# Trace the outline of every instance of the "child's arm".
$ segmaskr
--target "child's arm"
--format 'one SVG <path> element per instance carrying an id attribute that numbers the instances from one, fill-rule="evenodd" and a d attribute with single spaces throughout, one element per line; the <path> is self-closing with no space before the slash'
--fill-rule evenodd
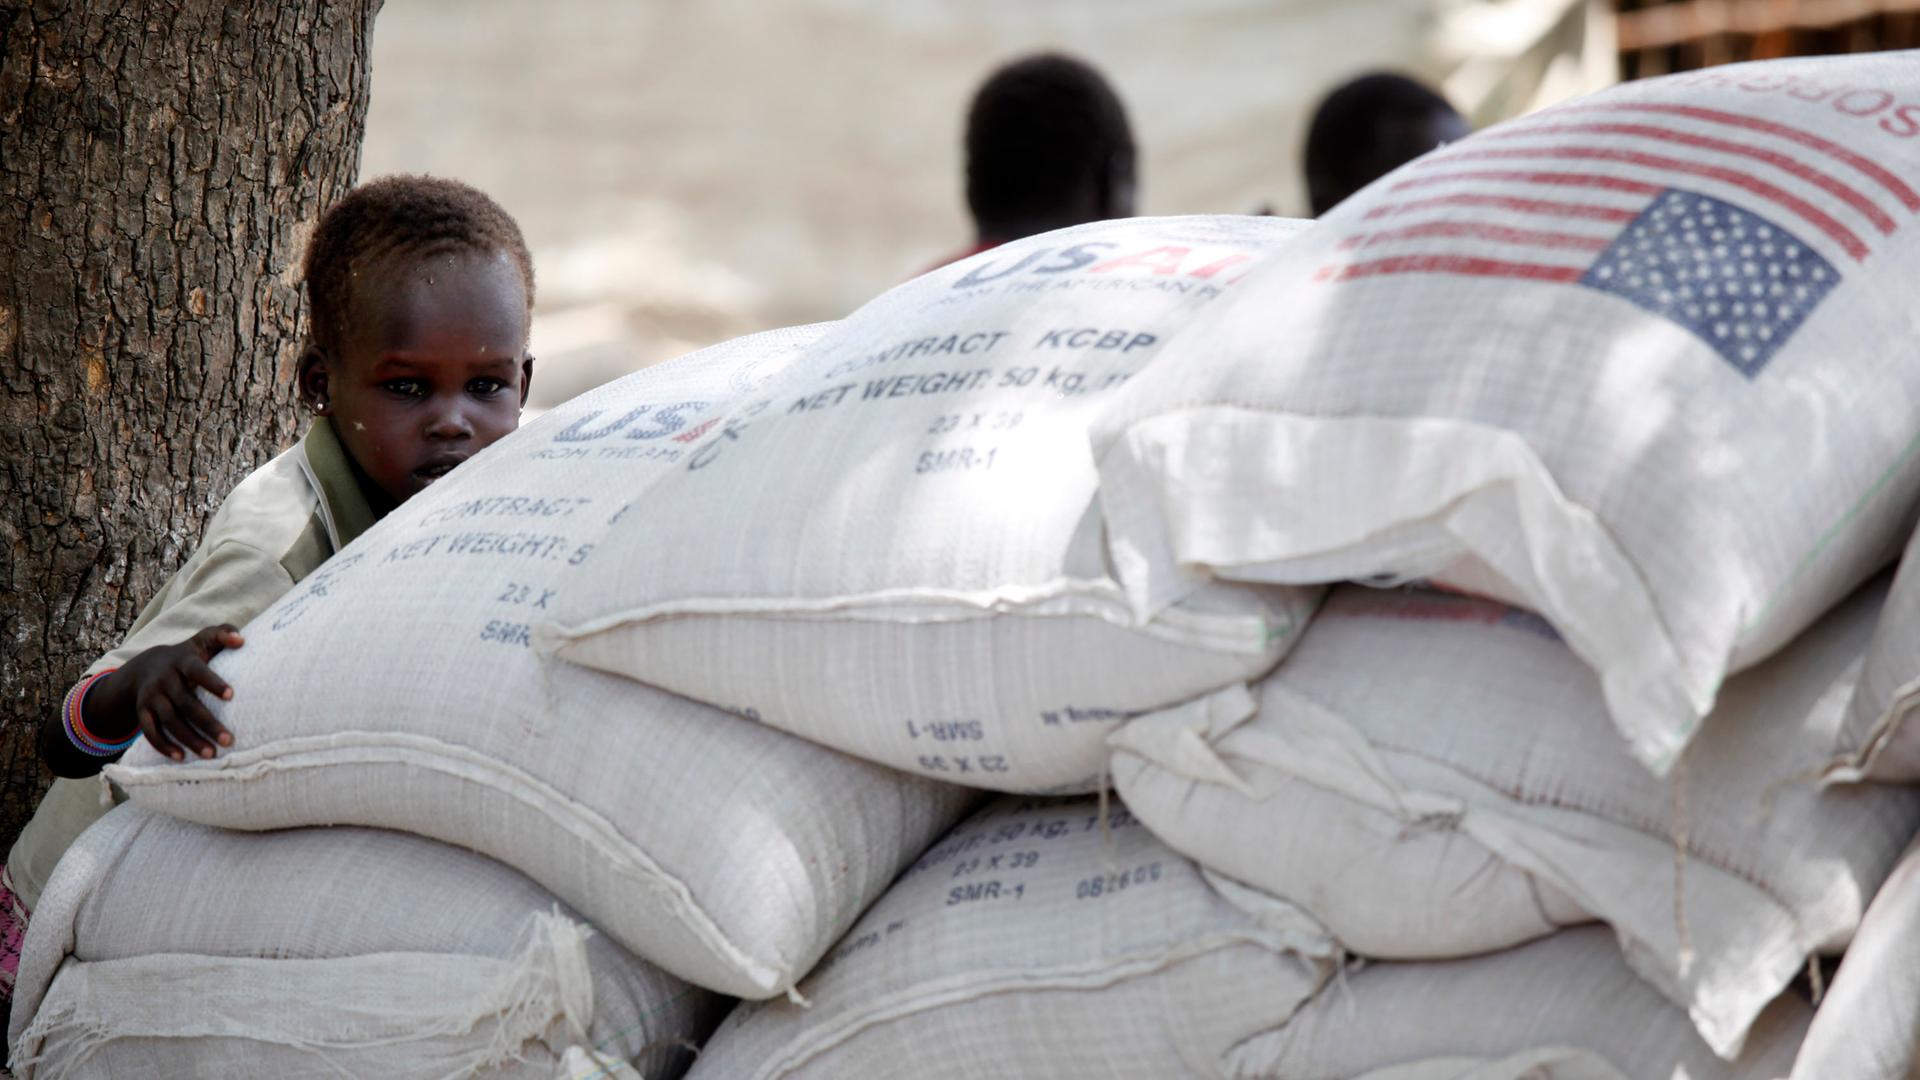
<path id="1" fill-rule="evenodd" d="M 203 629 L 183 643 L 146 648 L 113 671 L 76 690 L 82 694 L 80 702 L 64 701 L 60 714 L 41 725 L 40 754 L 56 775 L 73 778 L 92 775 L 119 753 L 100 753 L 104 746 L 122 744 L 139 734 L 176 761 L 184 760 L 186 750 L 208 759 L 215 755 L 214 743 L 230 747 L 233 738 L 199 699 L 200 688 L 229 701 L 233 690 L 206 663 L 222 649 L 237 648 L 244 642 L 235 627 L 224 624 Z M 68 709 L 79 709 L 77 726 Z"/>
<path id="2" fill-rule="evenodd" d="M 276 556 L 251 544 L 220 539 L 190 558 L 143 610 L 121 644 L 88 667 L 91 673 L 118 668 L 87 685 L 80 719 L 94 747 L 118 745 L 142 730 L 141 710 L 144 703 L 156 726 L 146 732 L 160 751 L 184 760 L 182 748 L 198 753 L 208 739 L 219 740 L 224 729 L 207 729 L 198 744 L 191 739 L 196 710 L 206 711 L 193 687 L 206 686 L 212 694 L 231 696 L 224 682 L 196 681 L 209 658 L 228 646 L 223 635 L 233 633 L 292 587 L 292 577 Z M 39 751 L 55 775 L 72 778 L 91 776 L 120 755 L 116 752 L 97 756 L 82 749 L 68 733 L 65 707 L 72 702 L 66 701 L 40 727 Z M 152 704 L 156 692 L 165 699 L 164 707 Z M 179 741 L 168 734 L 177 726 L 183 729 Z"/>

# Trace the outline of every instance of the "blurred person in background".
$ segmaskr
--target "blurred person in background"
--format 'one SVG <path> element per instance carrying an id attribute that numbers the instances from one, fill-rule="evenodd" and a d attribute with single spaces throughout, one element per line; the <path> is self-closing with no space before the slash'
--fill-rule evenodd
<path id="1" fill-rule="evenodd" d="M 1305 148 L 1305 171 L 1312 216 L 1319 217 L 1351 195 L 1401 165 L 1470 133 L 1469 125 L 1442 96 L 1413 79 L 1392 72 L 1362 75 L 1336 88 L 1322 100 L 1311 121 Z"/>
<path id="2" fill-rule="evenodd" d="M 975 245 L 935 265 L 943 265 L 1022 237 L 1082 223 L 1134 215 L 1136 152 L 1125 109 L 1106 79 L 1089 64 L 1057 53 L 1044 53 L 1013 61 L 996 70 L 977 91 L 970 106 L 965 135 L 965 196 L 976 227 Z"/>

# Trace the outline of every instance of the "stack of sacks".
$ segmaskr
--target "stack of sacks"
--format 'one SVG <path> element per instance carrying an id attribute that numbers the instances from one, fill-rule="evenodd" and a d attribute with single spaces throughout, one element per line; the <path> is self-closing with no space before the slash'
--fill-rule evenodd
<path id="1" fill-rule="evenodd" d="M 1823 1080 L 1846 1077 L 1910 1077 L 1920 1070 L 1920 842 L 1907 852 L 1873 901 L 1809 1029 L 1792 1073 L 1793 1080 Z"/>
<path id="2" fill-rule="evenodd" d="M 643 508 L 610 528 L 604 542 L 634 557 L 567 570 L 537 637 L 561 657 L 741 711 L 789 732 L 898 769 L 995 790 L 1032 793 L 1092 791 L 1104 764 L 1103 736 L 1127 716 L 1263 674 L 1297 635 L 1313 595 L 1299 590 L 1200 588 L 1138 621 L 1105 563 L 1086 428 L 1095 414 L 1302 229 L 1297 221 L 1220 217 L 1103 222 L 1022 240 L 931 273 L 885 294 L 840 323 L 690 447 L 686 461 L 647 490 Z"/>
<path id="3" fill-rule="evenodd" d="M 1357 954 L 1395 960 L 1462 956 L 1510 946 L 1595 918 L 1611 925 L 1632 967 L 1690 1014 L 1715 1050 L 1736 1052 L 1751 1020 L 1820 952 L 1842 948 L 1920 820 L 1920 790 L 1888 785 L 1818 787 L 1885 590 L 1884 580 L 1860 590 L 1774 659 L 1728 682 L 1677 777 L 1655 778 L 1630 757 L 1610 728 L 1598 680 L 1538 616 L 1494 602 L 1428 591 L 1336 588 L 1297 648 L 1253 694 L 1238 689 L 1132 722 L 1115 735 L 1114 782 L 1130 808 L 1173 847 L 1208 866 L 1304 906 Z"/>
<path id="4" fill-rule="evenodd" d="M 529 879 L 484 857 L 406 834 L 349 828 L 253 834 L 207 829 L 126 805 L 103 817 L 63 858 L 29 927 L 10 1029 L 14 1074 L 22 1078 L 95 1075 L 162 1080 L 188 1076 L 363 1077 L 553 1077 L 566 1056 L 630 1063 L 649 1079 L 678 1076 L 693 1058 L 692 1049 L 719 1020 L 724 1000 L 660 971 L 586 928 Z"/>
<path id="5" fill-rule="evenodd" d="M 1920 486 L 1920 368 L 1910 357 L 1917 322 L 1909 299 L 1920 277 L 1919 172 L 1920 63 L 1888 55 L 1782 61 L 1632 83 L 1484 131 L 1391 173 L 1332 212 L 1256 270 L 1117 396 L 1093 432 L 1116 571 L 1145 618 L 1216 579 L 1287 583 L 1429 579 L 1538 611 L 1598 673 L 1614 722 L 1637 757 L 1660 773 L 1672 767 L 1729 675 L 1766 658 L 1891 559 L 1911 532 Z"/>
<path id="6" fill-rule="evenodd" d="M 785 993 L 897 873 L 975 804 L 969 792 L 872 766 L 699 703 L 593 671 L 544 665 L 530 647 L 530 625 L 574 590 L 596 586 L 565 571 L 655 559 L 659 551 L 607 545 L 612 521 L 656 513 L 638 500 L 650 482 L 685 460 L 699 416 L 745 391 L 821 337 L 820 327 L 752 336 L 639 373 L 545 414 L 391 513 L 246 628 L 246 647 L 220 655 L 213 666 L 237 689 L 233 702 L 213 705 L 237 742 L 217 759 L 174 764 L 143 745 L 107 772 L 138 804 L 209 825 L 258 830 L 334 823 L 412 832 L 486 854 L 524 873 L 632 953 L 702 987 L 749 998 Z"/>
<path id="7" fill-rule="evenodd" d="M 838 324 L 751 337 L 638 375 L 551 412 L 396 511 L 254 622 L 215 667 L 241 691 L 217 711 L 239 743 L 216 760 L 171 764 L 143 747 L 108 773 L 143 807 L 251 831 L 337 823 L 392 828 L 495 856 L 635 955 L 699 986 L 748 998 L 693 1069 L 704 1077 L 971 1075 L 1440 1078 L 1783 1075 L 1809 1020 L 1784 985 L 1813 953 L 1843 947 L 1920 819 L 1920 796 L 1900 788 L 1817 783 L 1906 769 L 1900 726 L 1913 664 L 1903 589 L 1859 678 L 1887 586 L 1867 583 L 1910 533 L 1920 490 L 1920 369 L 1905 361 L 1919 196 L 1920 142 L 1901 133 L 1920 81 L 1911 61 L 1869 57 L 1773 64 L 1635 84 L 1474 136 L 1388 177 L 1311 228 L 1265 218 L 1145 219 L 1071 229 L 1000 247 L 897 288 Z M 408 1028 L 407 1053 L 474 1053 L 473 1016 L 491 1016 L 482 1064 L 571 1058 L 612 1036 L 580 1005 L 579 936 L 561 915 L 479 960 L 502 974 Z M 150 1001 L 110 996 L 115 963 L 172 964 L 217 950 L 172 929 L 118 946 L 58 915 L 21 979 L 45 1005 L 15 1033 L 35 1054 L 144 1053 L 156 1009 L 183 1017 L 203 995 L 189 978 Z M 1093 790 L 1110 759 L 1141 824 L 1087 800 L 1002 801 L 949 835 L 983 788 L 1038 796 Z M 1453 592 L 1334 589 L 1320 625 L 1303 633 L 1327 583 L 1425 581 Z M 235 1061 L 250 1033 L 207 1029 L 197 1070 Z M 542 986 L 503 1011 L 485 986 Z"/>
<path id="8" fill-rule="evenodd" d="M 1357 965 L 1343 972 L 1337 943 L 1300 908 L 1209 874 L 1175 853 L 1117 807 L 1107 820 L 1097 799 L 996 802 L 933 848 L 885 895 L 801 987 L 809 1008 L 782 1001 L 742 1006 L 716 1032 L 689 1074 L 697 1080 L 783 1080 L 787 1078 L 1028 1076 L 1061 1080 L 1151 1077 L 1422 1080 L 1686 1076 L 1769 1079 L 1784 1075 L 1810 1020 L 1807 1005 L 1786 996 L 1765 1011 L 1737 1062 L 1718 1061 L 1680 1012 L 1634 977 L 1603 930 L 1569 930 L 1512 951 L 1454 963 Z"/>
<path id="9" fill-rule="evenodd" d="M 1920 103 L 1920 70 L 1910 57 L 1851 57 L 1743 66 L 1635 83 L 1485 131 L 1385 177 L 1272 258 L 1116 399 L 1094 431 L 1114 564 L 1143 618 L 1221 580 L 1290 584 L 1423 581 L 1500 601 L 1340 590 L 1283 668 L 1251 695 L 1234 690 L 1130 724 L 1116 737 L 1119 790 L 1178 849 L 1311 909 L 1356 952 L 1391 957 L 1469 956 L 1594 918 L 1610 923 L 1634 969 L 1686 1010 L 1715 1052 L 1732 1057 L 1763 1008 L 1813 953 L 1843 948 L 1920 818 L 1920 798 L 1904 788 L 1817 788 L 1819 778 L 1859 775 L 1893 739 L 1914 662 L 1911 616 L 1896 616 L 1855 695 L 1885 583 L 1854 591 L 1893 559 L 1920 505 L 1920 370 L 1907 355 L 1916 324 L 1906 300 L 1919 276 L 1920 151 L 1906 116 Z"/>

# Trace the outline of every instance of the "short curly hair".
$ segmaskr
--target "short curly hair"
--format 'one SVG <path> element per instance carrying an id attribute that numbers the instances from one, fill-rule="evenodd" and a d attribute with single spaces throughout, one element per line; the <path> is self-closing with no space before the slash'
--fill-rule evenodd
<path id="1" fill-rule="evenodd" d="M 965 135 L 966 199 L 976 222 L 989 230 L 996 225 L 1057 215 L 1069 207 L 1079 186 L 1091 180 L 1102 183 L 1111 169 L 1132 175 L 1135 149 L 1125 109 L 1114 90 L 1096 69 L 1077 59 L 1056 53 L 1042 53 L 1013 61 L 996 70 L 977 91 L 969 110 Z"/>
<path id="2" fill-rule="evenodd" d="M 455 180 L 421 175 L 394 175 L 356 186 L 323 214 L 306 251 L 304 266 L 311 335 L 323 348 L 336 348 L 347 328 L 355 279 L 400 260 L 412 261 L 456 251 L 488 254 L 503 250 L 515 260 L 524 279 L 528 311 L 534 304 L 534 274 L 531 256 L 517 223 L 500 205 L 479 190 Z"/>

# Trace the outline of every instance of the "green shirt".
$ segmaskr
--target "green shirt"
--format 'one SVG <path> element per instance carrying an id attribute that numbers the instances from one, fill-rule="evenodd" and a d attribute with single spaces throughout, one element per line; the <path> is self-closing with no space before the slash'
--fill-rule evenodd
<path id="1" fill-rule="evenodd" d="M 121 644 L 94 662 L 86 673 L 117 667 L 146 648 L 183 642 L 206 626 L 228 623 L 242 627 L 372 524 L 376 518 L 329 420 L 317 418 L 303 440 L 245 478 L 227 498 L 207 526 L 200 545 L 144 609 Z M 62 853 L 109 807 L 104 780 L 57 779 L 8 855 L 7 869 L 14 893 L 30 911 L 36 904 Z"/>

